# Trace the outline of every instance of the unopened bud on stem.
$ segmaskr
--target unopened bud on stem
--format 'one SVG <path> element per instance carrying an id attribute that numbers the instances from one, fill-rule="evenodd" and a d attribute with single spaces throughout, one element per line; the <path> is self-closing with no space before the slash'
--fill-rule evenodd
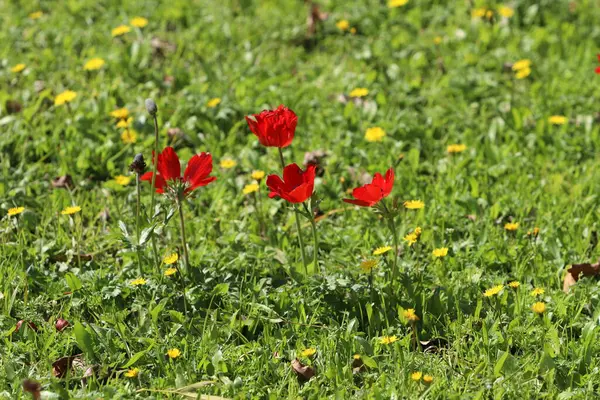
<path id="1" fill-rule="evenodd" d="M 139 153 L 134 156 L 133 162 L 129 165 L 130 170 L 140 175 L 144 172 L 146 168 L 146 164 L 142 153 Z"/>
<path id="2" fill-rule="evenodd" d="M 152 116 L 155 116 L 157 113 L 158 109 L 156 103 L 151 99 L 149 98 L 145 100 L 145 104 L 147 112 Z"/>

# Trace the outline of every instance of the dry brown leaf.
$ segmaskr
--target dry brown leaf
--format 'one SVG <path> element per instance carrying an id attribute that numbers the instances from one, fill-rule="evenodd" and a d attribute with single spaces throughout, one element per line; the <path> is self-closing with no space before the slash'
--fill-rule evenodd
<path id="1" fill-rule="evenodd" d="M 563 282 L 563 292 L 568 293 L 571 287 L 576 284 L 579 279 L 581 275 L 586 276 L 595 276 L 600 275 L 600 261 L 594 264 L 588 263 L 574 264 L 568 269 Z"/>
<path id="2" fill-rule="evenodd" d="M 96 366 L 90 365 L 85 362 L 83 358 L 83 354 L 77 354 L 79 355 L 63 357 L 55 361 L 52 365 L 52 375 L 58 378 L 63 378 L 69 375 L 72 376 L 82 376 L 84 379 L 93 375 Z"/>
<path id="3" fill-rule="evenodd" d="M 33 400 L 37 400 L 41 399 L 41 385 L 40 383 L 30 379 L 25 379 L 22 384 L 24 392 L 31 393 Z"/>
<path id="4" fill-rule="evenodd" d="M 11 114 L 15 114 L 21 112 L 23 107 L 21 103 L 15 100 L 9 99 L 5 102 L 6 113 Z"/>
<path id="5" fill-rule="evenodd" d="M 52 181 L 52 187 L 55 188 L 69 188 L 73 187 L 73 181 L 71 176 L 67 174 L 63 176 L 57 177 Z"/>
<path id="6" fill-rule="evenodd" d="M 292 368 L 297 375 L 299 380 L 303 381 L 307 381 L 311 379 L 315 374 L 315 369 L 310 366 L 309 366 L 302 364 L 297 358 L 290 362 L 292 363 L 291 364 Z"/>

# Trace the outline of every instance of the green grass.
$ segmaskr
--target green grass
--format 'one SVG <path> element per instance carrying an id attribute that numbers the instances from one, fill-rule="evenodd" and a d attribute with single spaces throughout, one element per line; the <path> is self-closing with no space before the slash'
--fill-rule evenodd
<path id="1" fill-rule="evenodd" d="M 595 279 L 583 278 L 567 295 L 561 288 L 569 264 L 597 260 L 599 135 L 596 95 L 599 76 L 595 75 L 600 12 L 595 1 L 511 1 L 514 17 L 489 21 L 470 17 L 473 7 L 499 8 L 500 2 L 411 1 L 405 6 L 390 10 L 383 1 L 321 1 L 320 10 L 329 14 L 314 38 L 306 40 L 307 6 L 299 0 L 152 1 L 0 1 L 0 338 L 0 399 L 28 398 L 21 385 L 26 378 L 41 382 L 43 392 L 65 398 L 182 398 L 172 391 L 197 382 L 207 383 L 188 392 L 232 398 L 441 398 L 471 399 L 530 398 L 588 399 L 600 392 L 598 324 L 600 290 Z M 204 150 L 213 153 L 217 181 L 200 189 L 183 205 L 192 267 L 187 273 L 187 318 L 178 274 L 165 278 L 165 266 L 156 267 L 150 239 L 141 246 L 141 275 L 135 248 L 136 182 L 120 187 L 113 177 L 127 174 L 134 154 L 142 152 L 150 165 L 155 130 L 144 106 L 144 98 L 153 98 L 159 107 L 160 146 L 173 145 L 182 161 Z M 293 214 L 282 199 L 269 199 L 263 182 L 257 197 L 241 194 L 254 169 L 281 174 L 277 151 L 261 147 L 243 117 L 280 104 L 288 105 L 300 118 L 293 144 L 283 151 L 287 162 L 301 163 L 306 152 L 322 149 L 328 153 L 314 188 L 326 217 L 317 222 L 320 241 L 318 270 L 304 274 Z M 419 225 L 424 231 L 415 246 L 400 245 L 400 282 L 391 287 L 389 277 L 393 251 L 375 258 L 373 249 L 393 243 L 389 229 L 373 210 L 355 208 L 341 201 L 349 190 L 395 165 L 394 201 L 424 200 L 424 210 L 402 210 L 395 222 L 401 238 Z M 155 226 L 158 257 L 182 251 L 177 212 L 166 198 L 158 196 L 159 214 L 151 220 L 149 184 L 143 183 L 144 227 Z M 138 141 L 125 145 L 110 112 L 119 107 L 129 108 Z M 62 357 L 80 354 L 83 365 L 61 379 L 52 375 L 52 364 Z M 148 25 L 115 39 L 110 31 L 135 16 L 147 17 Z M 533 287 L 545 288 L 546 312 L 541 317 L 531 312 Z M 317 372 L 309 382 L 300 381 L 290 365 L 296 357 Z M 520 59 L 531 59 L 531 75 L 519 81 L 508 65 Z M 412 328 L 401 312 L 412 307 L 420 318 L 414 327 L 423 345 L 415 348 Z M 365 141 L 365 130 L 378 125 L 388 133 L 380 144 Z M 54 106 L 54 97 L 68 88 L 78 95 L 68 106 Z M 339 100 L 357 86 L 370 90 L 362 101 Z M 84 63 L 95 56 L 107 61 L 100 71 L 83 71 Z M 302 221 L 308 259 L 314 254 L 309 221 Z M 72 188 L 52 188 L 52 178 L 71 174 Z M 378 258 L 372 279 L 360 270 L 361 261 Z M 431 385 L 410 380 L 415 370 L 434 377 Z M 506 287 L 496 297 L 483 297 L 483 291 L 501 283 Z M 465 153 L 447 155 L 448 144 L 467 144 Z M 554 114 L 569 117 L 566 125 L 550 125 L 547 119 Z M 346 18 L 357 33 L 341 32 L 335 23 Z M 353 354 L 360 354 L 367 367 L 353 373 Z M 59 211 L 76 203 L 82 211 L 69 217 Z M 18 320 L 35 322 L 37 331 L 24 327 L 14 331 Z M 448 256 L 434 260 L 432 250 L 448 246 Z M 59 333 L 53 323 L 61 316 L 71 324 Z M 218 167 L 226 157 L 238 163 L 232 170 Z M 137 378 L 126 378 L 123 373 L 134 366 L 141 371 Z M 503 229 L 509 220 L 521 223 L 516 233 Z M 8 217 L 8 208 L 25 206 L 22 215 Z M 174 361 L 164 356 L 171 347 L 182 351 Z M 12 114 L 8 100 L 19 102 L 23 110 Z M 394 334 L 399 340 L 386 346 L 379 339 Z M 96 374 L 82 381 L 84 370 L 93 366 Z M 217 108 L 206 107 L 210 98 L 222 98 Z M 32 21 L 27 15 L 43 9 L 43 17 Z M 131 286 L 131 280 L 145 277 L 147 285 Z M 183 135 L 170 138 L 168 128 L 179 128 Z M 317 349 L 312 358 L 299 355 L 307 348 Z M 10 72 L 17 63 L 27 64 L 24 72 Z M 522 284 L 516 290 L 505 286 L 514 279 Z M 257 208 L 267 221 L 262 233 Z M 525 234 L 539 226 L 537 239 Z"/>

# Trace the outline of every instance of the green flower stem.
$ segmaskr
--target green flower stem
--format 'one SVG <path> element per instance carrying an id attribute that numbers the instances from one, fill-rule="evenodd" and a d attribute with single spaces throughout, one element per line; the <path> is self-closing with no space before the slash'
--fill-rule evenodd
<path id="1" fill-rule="evenodd" d="M 179 269 L 181 280 L 183 292 L 184 310 L 186 317 L 188 316 L 187 305 L 186 293 L 186 289 L 185 274 L 187 274 L 190 269 L 189 258 L 188 256 L 187 245 L 185 230 L 185 224 L 184 220 L 182 199 L 178 197 L 177 201 L 177 205 L 179 212 L 180 222 L 181 238 L 181 242 L 183 249 L 184 258 L 185 266 L 185 272 Z"/>
<path id="2" fill-rule="evenodd" d="M 382 201 L 383 208 L 385 212 L 385 216 L 386 216 L 388 220 L 388 224 L 393 236 L 394 251 L 393 258 L 393 263 L 391 281 L 391 287 L 393 291 L 393 289 L 397 272 L 397 262 L 399 247 L 397 230 L 396 229 L 394 216 L 391 214 L 384 201 Z"/>
<path id="3" fill-rule="evenodd" d="M 313 264 L 316 272 L 318 265 L 318 239 L 315 219 L 314 214 L 309 208 L 306 203 L 303 203 L 306 212 L 307 212 L 309 219 L 311 223 L 313 238 L 314 245 L 313 260 Z"/>
<path id="4" fill-rule="evenodd" d="M 154 216 L 155 200 L 155 193 L 156 191 L 155 186 L 157 170 L 158 156 L 159 132 L 158 127 L 158 123 L 156 114 L 154 114 L 153 117 L 155 132 L 155 138 L 153 156 L 153 173 L 151 185 L 151 198 L 150 217 Z M 151 241 L 153 249 L 153 253 L 156 267 L 159 268 L 160 265 L 158 255 L 155 235 L 153 231 L 151 238 Z"/>
<path id="5" fill-rule="evenodd" d="M 136 250 L 138 262 L 138 268 L 139 276 L 142 276 L 142 263 L 139 245 L 140 239 L 140 215 L 141 199 L 141 195 L 140 176 L 136 172 L 135 176 L 136 180 L 136 235 L 138 243 Z"/>

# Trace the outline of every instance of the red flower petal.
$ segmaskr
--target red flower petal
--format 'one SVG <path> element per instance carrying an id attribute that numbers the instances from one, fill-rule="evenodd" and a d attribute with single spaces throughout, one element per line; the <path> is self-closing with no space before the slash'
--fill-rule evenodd
<path id="1" fill-rule="evenodd" d="M 596 74 L 600 74 L 600 67 L 596 67 L 595 72 Z"/>
<path id="2" fill-rule="evenodd" d="M 159 193 L 164 193 L 164 188 L 166 184 L 166 182 L 163 177 L 159 174 L 157 174 L 156 177 L 155 184 L 156 192 Z M 141 176 L 140 179 L 142 181 L 148 181 L 151 185 L 153 173 L 151 172 L 147 172 Z"/>
<path id="3" fill-rule="evenodd" d="M 189 160 L 188 164 L 184 173 L 184 180 L 188 182 L 192 186 L 196 186 L 196 184 L 206 179 L 213 169 L 212 154 L 204 152 L 197 155 L 195 155 Z"/>
<path id="4" fill-rule="evenodd" d="M 383 197 L 387 197 L 391 192 L 393 188 L 394 183 L 395 175 L 393 167 L 392 167 L 387 170 L 385 177 L 385 183 L 383 187 L 382 186 L 383 193 Z"/>
<path id="5" fill-rule="evenodd" d="M 370 207 L 376 203 L 374 203 L 360 200 L 350 199 L 343 199 L 344 202 L 360 206 L 365 207 Z"/>
<path id="6" fill-rule="evenodd" d="M 181 168 L 179 159 L 176 153 L 172 147 L 166 147 L 163 151 L 158 157 L 157 171 L 161 174 L 165 181 L 180 179 L 181 175 Z"/>

